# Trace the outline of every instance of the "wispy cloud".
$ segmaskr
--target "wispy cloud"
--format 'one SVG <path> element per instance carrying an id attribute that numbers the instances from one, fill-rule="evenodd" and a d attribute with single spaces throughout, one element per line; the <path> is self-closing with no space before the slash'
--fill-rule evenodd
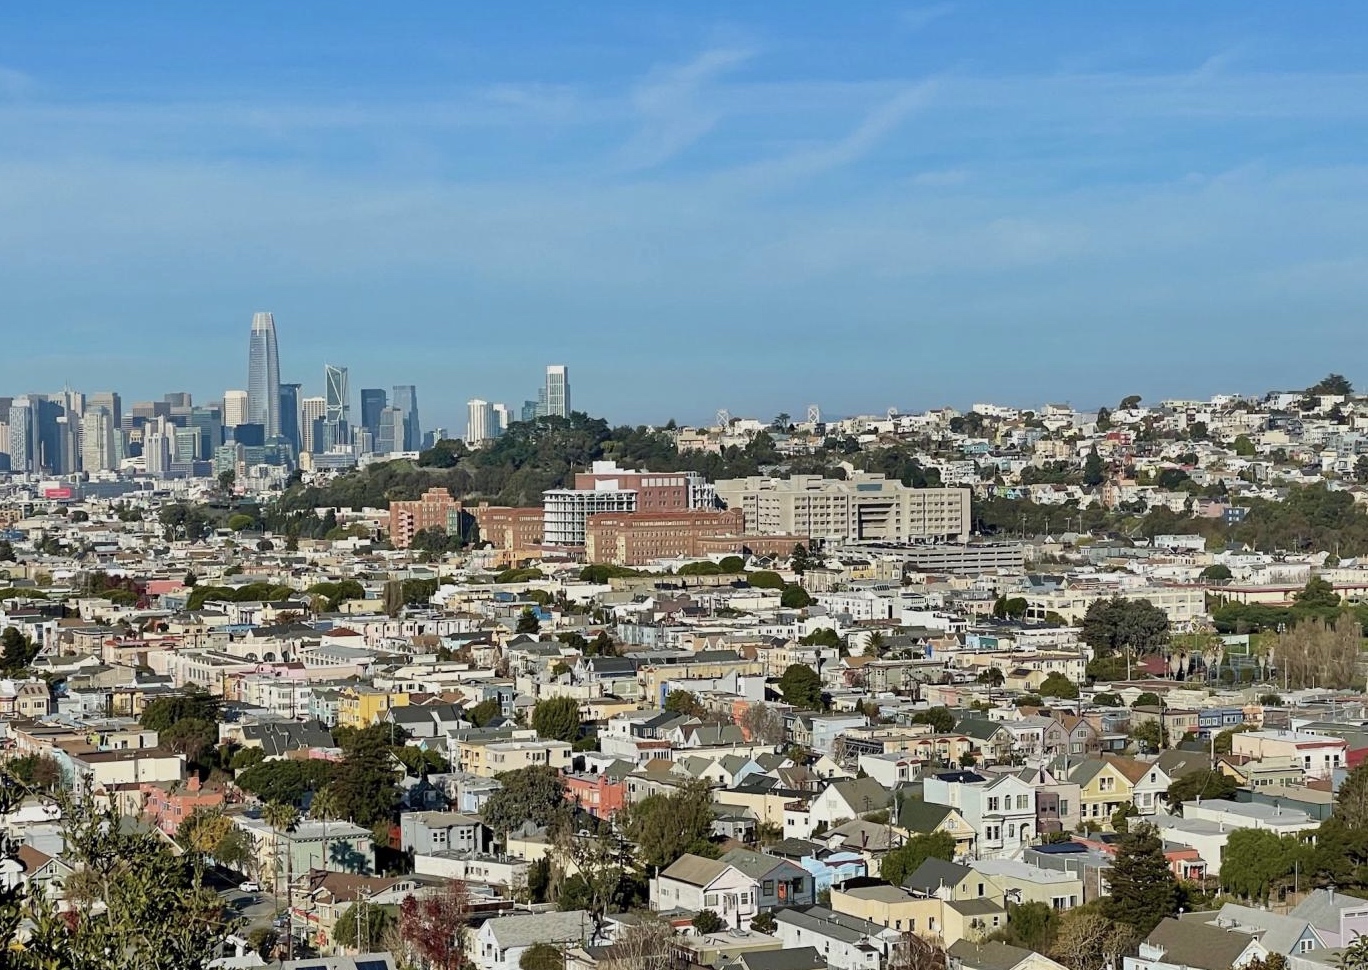
<path id="1" fill-rule="evenodd" d="M 934 22 L 952 14 L 955 9 L 955 4 L 946 2 L 919 5 L 903 11 L 899 18 L 900 23 L 904 29 L 911 31 L 921 30 Z"/>
<path id="2" fill-rule="evenodd" d="M 712 130 L 723 114 L 722 108 L 704 97 L 705 90 L 710 84 L 750 59 L 752 53 L 738 49 L 714 49 L 705 52 L 684 66 L 655 72 L 632 93 L 631 102 L 641 121 L 641 127 L 617 154 L 619 166 L 628 170 L 648 169 L 669 160 Z"/>
<path id="3" fill-rule="evenodd" d="M 839 140 L 798 150 L 787 155 L 762 161 L 727 174 L 724 180 L 743 183 L 751 187 L 778 187 L 820 175 L 856 163 L 871 153 L 913 113 L 927 105 L 937 86 L 935 81 L 926 81 L 901 91 L 869 111 L 855 128 Z"/>

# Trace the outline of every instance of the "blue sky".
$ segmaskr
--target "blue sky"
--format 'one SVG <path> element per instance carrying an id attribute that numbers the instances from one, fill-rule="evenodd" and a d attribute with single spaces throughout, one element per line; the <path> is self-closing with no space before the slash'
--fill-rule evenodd
<path id="1" fill-rule="evenodd" d="M 277 314 L 284 377 L 320 394 L 324 361 L 350 365 L 353 388 L 416 382 L 426 422 L 462 431 L 466 398 L 521 402 L 548 361 L 570 364 L 576 406 L 615 420 L 701 420 L 720 407 L 767 416 L 818 402 L 829 415 L 994 399 L 1027 405 L 1064 398 L 1077 404 L 1306 385 L 1333 369 L 1366 382 L 1368 72 L 1361 49 L 1368 7 L 1346 3 L 771 3 L 615 4 L 136 3 L 4 4 L 0 17 L 0 393 L 114 386 L 133 399 L 186 388 L 205 398 L 245 384 L 247 334 L 254 309 Z"/>

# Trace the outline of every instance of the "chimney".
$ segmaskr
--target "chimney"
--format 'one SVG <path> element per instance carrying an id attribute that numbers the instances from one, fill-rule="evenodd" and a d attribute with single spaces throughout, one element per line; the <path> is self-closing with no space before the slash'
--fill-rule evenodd
<path id="1" fill-rule="evenodd" d="M 201 783 L 200 778 L 197 772 L 190 774 L 187 784 L 187 790 L 193 793 L 201 790 Z"/>

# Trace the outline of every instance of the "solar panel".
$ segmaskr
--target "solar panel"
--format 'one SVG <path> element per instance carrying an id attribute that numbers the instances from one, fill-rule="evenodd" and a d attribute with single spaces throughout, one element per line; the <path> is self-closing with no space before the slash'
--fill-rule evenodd
<path id="1" fill-rule="evenodd" d="M 384 960 L 365 960 L 356 962 L 356 970 L 390 970 L 388 962 Z"/>

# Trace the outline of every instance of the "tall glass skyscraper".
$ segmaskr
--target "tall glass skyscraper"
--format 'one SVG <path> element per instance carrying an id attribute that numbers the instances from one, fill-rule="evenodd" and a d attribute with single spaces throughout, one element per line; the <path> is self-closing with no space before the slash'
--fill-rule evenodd
<path id="1" fill-rule="evenodd" d="M 564 365 L 550 365 L 546 368 L 545 389 L 545 415 L 568 418 L 571 412 L 570 391 L 568 379 L 568 368 Z"/>
<path id="2" fill-rule="evenodd" d="M 382 413 L 388 405 L 388 395 L 384 389 L 367 389 L 363 388 L 360 392 L 361 426 L 370 431 L 373 436 L 378 440 Z"/>
<path id="3" fill-rule="evenodd" d="M 302 450 L 302 435 L 300 423 L 301 407 L 300 391 L 302 386 L 297 383 L 289 383 L 280 385 L 281 417 L 281 434 L 297 457 Z"/>
<path id="4" fill-rule="evenodd" d="M 328 448 L 340 447 L 350 443 L 349 426 L 350 411 L 349 398 L 349 377 L 347 368 L 325 364 L 325 423 Z"/>
<path id="5" fill-rule="evenodd" d="M 276 331 L 272 313 L 259 311 L 253 317 L 249 347 L 248 396 L 247 423 L 262 424 L 267 439 L 275 438 L 281 434 L 279 364 Z"/>
<path id="6" fill-rule="evenodd" d="M 420 451 L 422 440 L 415 385 L 398 385 L 393 387 L 392 405 L 400 410 L 404 415 L 402 451 Z"/>

